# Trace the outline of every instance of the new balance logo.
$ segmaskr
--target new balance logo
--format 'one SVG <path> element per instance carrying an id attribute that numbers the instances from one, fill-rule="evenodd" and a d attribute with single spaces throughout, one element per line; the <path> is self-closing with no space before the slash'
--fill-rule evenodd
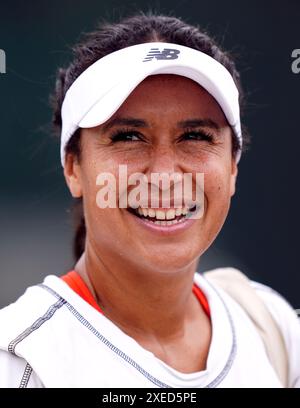
<path id="1" fill-rule="evenodd" d="M 165 48 L 161 51 L 160 52 L 159 48 L 151 48 L 151 49 L 148 53 L 143 61 L 143 62 L 147 62 L 152 60 L 155 58 L 158 60 L 164 60 L 177 59 L 180 52 L 178 49 Z"/>

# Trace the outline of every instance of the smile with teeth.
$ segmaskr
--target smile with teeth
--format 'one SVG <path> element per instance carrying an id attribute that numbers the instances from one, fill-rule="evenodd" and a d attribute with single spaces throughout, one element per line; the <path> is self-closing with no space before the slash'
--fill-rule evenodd
<path id="1" fill-rule="evenodd" d="M 168 226 L 179 223 L 185 221 L 191 214 L 196 208 L 196 206 L 190 208 L 186 206 L 181 208 L 158 209 L 148 208 L 143 208 L 139 207 L 136 209 L 129 208 L 129 211 L 135 215 L 141 218 L 146 222 L 153 223 L 157 225 L 162 225 Z"/>

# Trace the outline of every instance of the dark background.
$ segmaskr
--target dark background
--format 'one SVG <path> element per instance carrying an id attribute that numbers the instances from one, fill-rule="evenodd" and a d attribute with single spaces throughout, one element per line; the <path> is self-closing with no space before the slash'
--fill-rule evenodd
<path id="1" fill-rule="evenodd" d="M 300 74 L 292 74 L 292 49 L 300 48 L 300 2 L 296 0 L 276 1 L 190 1 L 137 2 L 84 0 L 20 1 L 11 0 L 0 2 L 0 49 L 5 49 L 7 61 L 7 74 L 0 74 L 0 130 L 1 134 L 0 187 L 0 307 L 6 305 L 20 295 L 28 285 L 39 282 L 48 274 L 61 274 L 72 268 L 72 223 L 68 209 L 72 200 L 64 182 L 59 156 L 59 145 L 49 134 L 51 112 L 48 102 L 48 96 L 54 85 L 56 67 L 67 64 L 71 56 L 69 47 L 77 41 L 81 32 L 93 30 L 100 19 L 115 20 L 141 9 L 145 11 L 151 6 L 152 10 L 181 17 L 190 23 L 198 23 L 215 37 L 222 46 L 238 55 L 237 63 L 248 98 L 248 107 L 244 121 L 252 135 L 252 149 L 243 155 L 240 163 L 237 189 L 228 218 L 219 237 L 201 260 L 199 269 L 204 270 L 219 266 L 236 266 L 253 278 L 271 286 L 285 296 L 295 308 L 300 308 L 299 289 L 300 283 L 298 261 L 299 251 L 299 180 L 300 145 L 299 124 Z"/>

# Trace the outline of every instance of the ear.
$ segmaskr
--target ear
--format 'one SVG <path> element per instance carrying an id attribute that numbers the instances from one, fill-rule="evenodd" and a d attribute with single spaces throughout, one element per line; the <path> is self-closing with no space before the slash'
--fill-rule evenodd
<path id="1" fill-rule="evenodd" d="M 82 196 L 81 170 L 80 163 L 79 165 L 78 160 L 73 153 L 67 153 L 65 159 L 64 172 L 64 176 L 67 184 L 72 195 L 74 197 L 78 198 Z"/>
<path id="2" fill-rule="evenodd" d="M 236 180 L 238 172 L 238 167 L 236 161 L 237 160 L 233 157 L 232 156 L 231 167 L 230 184 L 230 194 L 231 198 L 235 193 L 236 187 Z"/>

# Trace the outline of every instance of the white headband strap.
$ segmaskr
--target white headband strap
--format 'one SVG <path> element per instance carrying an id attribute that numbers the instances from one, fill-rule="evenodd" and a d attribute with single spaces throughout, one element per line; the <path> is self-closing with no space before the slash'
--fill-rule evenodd
<path id="1" fill-rule="evenodd" d="M 152 42 L 130 46 L 111 53 L 98 60 L 86 69 L 73 83 L 66 93 L 62 107 L 61 162 L 64 167 L 65 155 L 65 148 L 70 138 L 78 128 L 88 128 L 100 125 L 108 120 L 118 109 L 134 89 L 149 75 L 162 74 L 175 74 L 187 77 L 195 81 L 210 93 L 220 105 L 239 142 L 240 148 L 237 153 L 237 163 L 241 159 L 242 137 L 238 95 L 238 90 L 229 71 L 221 64 L 213 58 L 202 52 L 188 47 L 172 43 Z"/>

